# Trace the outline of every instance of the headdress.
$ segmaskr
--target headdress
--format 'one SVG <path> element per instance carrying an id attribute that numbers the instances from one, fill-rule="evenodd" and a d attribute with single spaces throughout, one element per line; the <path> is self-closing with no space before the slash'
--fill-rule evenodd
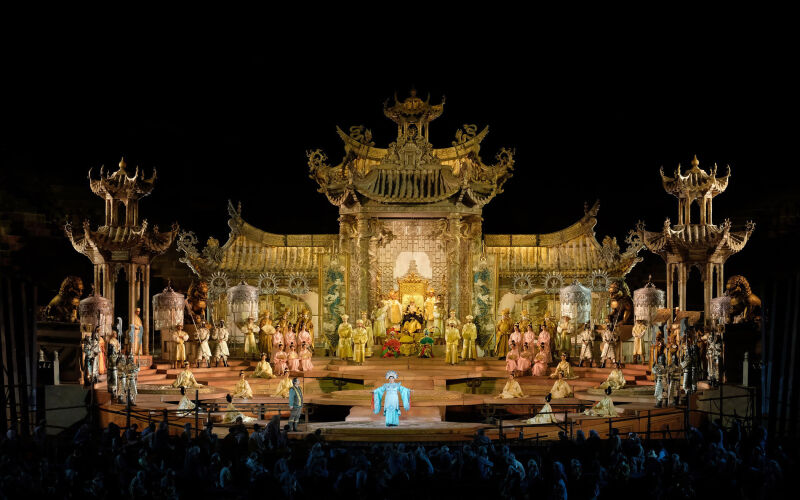
<path id="1" fill-rule="evenodd" d="M 466 321 L 468 321 L 468 322 L 473 320 L 473 316 L 471 315 L 467 315 L 466 317 Z"/>
<path id="2" fill-rule="evenodd" d="M 391 377 L 398 379 L 399 377 L 396 371 L 392 370 L 390 370 L 386 372 L 386 374 L 385 378 L 388 379 Z"/>

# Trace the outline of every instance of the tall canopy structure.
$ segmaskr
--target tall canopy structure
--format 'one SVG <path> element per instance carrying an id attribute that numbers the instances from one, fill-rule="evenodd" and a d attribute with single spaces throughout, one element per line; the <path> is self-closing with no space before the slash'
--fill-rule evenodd
<path id="1" fill-rule="evenodd" d="M 90 220 L 84 220 L 81 228 L 74 228 L 68 221 L 64 229 L 75 250 L 87 256 L 94 264 L 94 290 L 102 290 L 102 296 L 111 301 L 112 312 L 116 303 L 115 286 L 120 270 L 124 270 L 128 284 L 128 320 L 134 317 L 136 307 L 141 307 L 143 314 L 143 353 L 148 354 L 150 264 L 153 258 L 165 252 L 178 234 L 179 228 L 175 223 L 169 231 L 160 231 L 158 226 L 149 227 L 147 220 L 139 221 L 139 200 L 150 194 L 154 187 L 156 172 L 147 180 L 137 167 L 132 176 L 128 171 L 126 161 L 122 158 L 115 173 L 106 173 L 102 166 L 99 178 L 94 179 L 89 171 L 90 190 L 105 201 L 105 223 L 92 230 Z"/>
<path id="2" fill-rule="evenodd" d="M 667 308 L 671 309 L 674 305 L 674 287 L 677 274 L 678 308 L 686 310 L 686 296 L 687 280 L 690 268 L 695 266 L 700 272 L 704 287 L 704 310 L 706 321 L 710 320 L 710 310 L 712 298 L 724 294 L 724 265 L 728 258 L 743 249 L 755 228 L 755 224 L 749 220 L 743 230 L 733 230 L 730 219 L 725 219 L 721 225 L 714 225 L 712 218 L 713 199 L 727 188 L 731 173 L 729 165 L 725 176 L 718 176 L 716 163 L 709 173 L 700 168 L 698 158 L 694 156 L 689 170 L 682 173 L 680 163 L 672 177 L 665 175 L 662 167 L 660 174 L 665 191 L 678 199 L 678 223 L 673 225 L 668 217 L 660 231 L 647 231 L 641 221 L 637 226 L 637 232 L 646 248 L 662 257 L 666 263 L 666 289 Z M 699 208 L 697 218 L 691 216 L 695 205 Z"/>

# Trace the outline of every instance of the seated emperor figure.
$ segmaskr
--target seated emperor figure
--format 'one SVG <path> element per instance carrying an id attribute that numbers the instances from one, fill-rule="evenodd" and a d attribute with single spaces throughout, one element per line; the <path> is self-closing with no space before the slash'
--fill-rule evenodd
<path id="1" fill-rule="evenodd" d="M 410 390 L 404 387 L 396 381 L 398 376 L 395 371 L 391 370 L 386 373 L 386 379 L 389 381 L 373 391 L 373 396 L 374 414 L 380 413 L 382 397 L 384 401 L 384 407 L 385 423 L 387 427 L 399 425 L 399 417 L 401 413 L 399 403 L 401 398 L 405 411 L 409 412 L 410 406 Z"/>

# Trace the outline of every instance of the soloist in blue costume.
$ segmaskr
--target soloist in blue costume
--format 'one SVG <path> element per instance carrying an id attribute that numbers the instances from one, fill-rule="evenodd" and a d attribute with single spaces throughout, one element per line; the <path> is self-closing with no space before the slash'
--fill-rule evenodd
<path id="1" fill-rule="evenodd" d="M 400 409 L 399 404 L 401 397 L 405 411 L 409 411 L 410 405 L 410 390 L 404 387 L 399 383 L 394 381 L 399 377 L 395 371 L 390 371 L 385 376 L 390 381 L 373 391 L 373 396 L 374 414 L 379 413 L 381 408 L 381 399 L 384 398 L 384 413 L 386 426 L 397 426 L 399 422 Z"/>

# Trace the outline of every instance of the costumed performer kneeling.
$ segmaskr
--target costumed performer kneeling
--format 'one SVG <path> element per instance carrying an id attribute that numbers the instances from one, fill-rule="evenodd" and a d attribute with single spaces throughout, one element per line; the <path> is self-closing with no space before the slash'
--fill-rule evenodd
<path id="1" fill-rule="evenodd" d="M 280 381 L 273 395 L 274 397 L 289 398 L 289 391 L 292 385 L 292 383 L 289 377 L 289 371 L 285 371 L 283 377 Z"/>
<path id="2" fill-rule="evenodd" d="M 181 387 L 184 388 L 196 388 L 203 387 L 203 385 L 198 383 L 189 367 L 189 363 L 184 360 L 184 370 L 180 373 L 178 375 L 175 381 L 172 383 L 172 387 L 177 388 Z"/>
<path id="3" fill-rule="evenodd" d="M 575 379 L 579 377 L 572 372 L 570 363 L 567 360 L 567 355 L 564 351 L 561 354 L 561 360 L 554 370 L 550 377 L 551 378 L 556 378 L 560 375 L 567 379 Z"/>
<path id="4" fill-rule="evenodd" d="M 386 372 L 386 379 L 389 381 L 373 391 L 373 399 L 374 413 L 377 414 L 380 412 L 382 397 L 384 401 L 385 426 L 393 426 L 399 425 L 399 417 L 401 413 L 399 405 L 401 397 L 404 409 L 408 412 L 410 408 L 410 390 L 397 382 L 398 374 L 393 370 Z"/>
<path id="5" fill-rule="evenodd" d="M 234 389 L 233 397 L 236 398 L 249 399 L 253 398 L 253 392 L 248 382 L 245 377 L 245 372 L 240 370 L 239 374 L 240 378 L 236 385 Z"/>
<path id="6" fill-rule="evenodd" d="M 558 371 L 558 378 L 552 387 L 550 392 L 553 398 L 557 399 L 571 397 L 573 396 L 573 391 L 570 385 L 564 379 L 562 374 Z"/>
<path id="7" fill-rule="evenodd" d="M 266 353 L 262 353 L 260 361 L 256 365 L 255 370 L 253 376 L 259 378 L 264 378 L 268 379 L 275 378 L 270 364 L 266 359 L 267 355 Z"/>
<path id="8" fill-rule="evenodd" d="M 513 373 L 511 373 L 501 393 L 498 397 L 507 399 L 510 398 L 520 398 L 524 397 L 524 395 L 520 385 L 515 379 Z"/>
<path id="9" fill-rule="evenodd" d="M 223 419 L 222 423 L 230 424 L 236 422 L 237 418 L 241 417 L 242 423 L 248 423 L 255 422 L 257 419 L 254 417 L 245 416 L 243 413 L 236 409 L 232 402 L 232 397 L 229 393 L 226 396 L 227 405 Z"/>
<path id="10" fill-rule="evenodd" d="M 176 412 L 176 416 L 183 418 L 189 417 L 193 414 L 192 410 L 194 410 L 196 406 L 185 394 L 185 388 L 181 387 L 180 390 L 182 396 L 177 409 L 180 410 Z"/>
<path id="11" fill-rule="evenodd" d="M 545 397 L 545 403 L 541 410 L 533 417 L 525 421 L 530 424 L 547 424 L 556 423 L 557 421 L 552 411 L 552 408 L 549 403 L 552 399 L 552 394 L 548 393 Z"/>
<path id="12" fill-rule="evenodd" d="M 623 372 L 620 367 L 620 363 L 618 361 L 614 363 L 614 367 L 609 374 L 606 380 L 601 384 L 600 384 L 599 388 L 605 389 L 609 387 L 613 390 L 618 390 L 624 387 L 626 383 L 625 378 Z"/>
<path id="13" fill-rule="evenodd" d="M 591 408 L 584 411 L 584 414 L 588 416 L 605 417 L 617 417 L 621 411 L 616 409 L 610 397 L 612 391 L 611 387 L 606 387 L 605 392 L 606 395 Z"/>

